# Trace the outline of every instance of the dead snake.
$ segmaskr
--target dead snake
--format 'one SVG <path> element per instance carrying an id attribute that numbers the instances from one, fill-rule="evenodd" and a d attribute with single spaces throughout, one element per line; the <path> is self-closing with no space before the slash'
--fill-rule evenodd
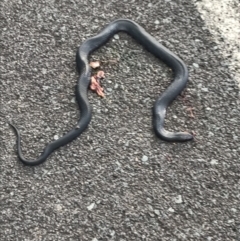
<path id="1" fill-rule="evenodd" d="M 91 69 L 88 63 L 89 55 L 94 51 L 106 43 L 115 34 L 121 31 L 127 33 L 147 50 L 170 67 L 173 71 L 174 75 L 174 80 L 164 92 L 156 101 L 153 108 L 153 126 L 156 133 L 161 139 L 168 141 L 187 141 L 193 138 L 191 134 L 184 132 L 177 132 L 175 133 L 165 130 L 163 126 L 167 107 L 182 91 L 186 86 L 188 78 L 188 71 L 186 66 L 181 59 L 159 43 L 139 25 L 133 21 L 125 19 L 121 19 L 113 21 L 109 24 L 97 35 L 88 39 L 78 48 L 76 56 L 77 68 L 80 75 L 76 87 L 76 98 L 81 114 L 79 122 L 75 128 L 60 138 L 48 144 L 38 159 L 34 160 L 26 160 L 22 154 L 20 133 L 14 125 L 10 124 L 16 132 L 17 138 L 17 150 L 19 159 L 26 165 L 37 165 L 45 161 L 52 152 L 58 148 L 67 144 L 79 136 L 87 127 L 91 120 L 92 110 L 87 97 L 88 88 L 90 83 Z"/>

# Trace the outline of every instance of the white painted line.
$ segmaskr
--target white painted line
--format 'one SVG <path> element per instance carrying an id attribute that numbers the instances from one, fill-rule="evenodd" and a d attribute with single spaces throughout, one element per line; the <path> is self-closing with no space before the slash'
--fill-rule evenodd
<path id="1" fill-rule="evenodd" d="M 239 0 L 202 0 L 196 2 L 197 9 L 201 13 L 202 17 L 205 22 L 206 26 L 213 35 L 214 39 L 218 45 L 221 52 L 228 62 L 228 66 L 229 65 L 234 78 L 238 81 L 240 88 L 240 4 Z M 220 41 L 222 37 L 224 41 Z"/>

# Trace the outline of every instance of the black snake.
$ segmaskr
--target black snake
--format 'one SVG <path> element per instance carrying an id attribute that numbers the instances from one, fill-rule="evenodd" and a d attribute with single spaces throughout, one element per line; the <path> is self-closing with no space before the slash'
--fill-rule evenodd
<path id="1" fill-rule="evenodd" d="M 184 132 L 177 132 L 175 133 L 167 131 L 163 128 L 166 110 L 170 103 L 179 95 L 186 85 L 188 78 L 188 71 L 186 66 L 181 59 L 159 43 L 139 25 L 133 21 L 125 19 L 120 19 L 114 21 L 109 24 L 97 35 L 88 39 L 81 45 L 77 51 L 76 57 L 77 67 L 80 75 L 76 87 L 76 98 L 80 109 L 81 115 L 79 122 L 75 128 L 60 138 L 48 144 L 39 158 L 35 160 L 26 160 L 23 155 L 21 149 L 21 140 L 19 131 L 14 125 L 10 124 L 16 132 L 17 138 L 17 149 L 19 158 L 25 165 L 37 165 L 45 161 L 52 152 L 58 148 L 67 144 L 79 136 L 87 127 L 91 119 L 92 111 L 87 96 L 88 88 L 90 83 L 91 71 L 88 61 L 89 55 L 94 51 L 103 45 L 115 34 L 122 31 L 127 33 L 147 50 L 166 64 L 174 71 L 174 79 L 172 83 L 156 101 L 153 108 L 153 126 L 157 135 L 162 139 L 168 141 L 187 141 L 193 138 L 191 134 Z"/>

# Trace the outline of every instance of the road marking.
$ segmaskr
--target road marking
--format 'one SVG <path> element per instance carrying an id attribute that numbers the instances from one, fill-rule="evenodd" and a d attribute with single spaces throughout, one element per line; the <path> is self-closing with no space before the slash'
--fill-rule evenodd
<path id="1" fill-rule="evenodd" d="M 214 39 L 218 45 L 223 55 L 226 59 L 234 78 L 238 81 L 240 88 L 240 10 L 239 12 L 240 6 L 239 0 L 204 0 L 200 1 L 197 1 L 196 4 L 198 10 L 201 14 L 204 21 L 207 27 L 214 37 Z M 224 41 L 220 40 L 224 38 Z"/>

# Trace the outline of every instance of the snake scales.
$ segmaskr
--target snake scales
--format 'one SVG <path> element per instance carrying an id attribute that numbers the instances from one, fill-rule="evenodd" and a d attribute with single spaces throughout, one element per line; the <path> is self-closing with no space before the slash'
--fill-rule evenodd
<path id="1" fill-rule="evenodd" d="M 14 125 L 10 124 L 16 132 L 17 138 L 17 150 L 19 159 L 26 165 L 38 165 L 45 161 L 52 152 L 58 148 L 67 144 L 79 136 L 87 127 L 91 120 L 92 110 L 87 97 L 88 87 L 90 83 L 91 69 L 88 63 L 89 55 L 94 51 L 103 45 L 115 34 L 122 31 L 127 33 L 147 50 L 170 67 L 174 73 L 174 80 L 164 92 L 156 101 L 153 108 L 153 126 L 156 133 L 161 139 L 168 141 L 187 141 L 193 138 L 191 134 L 184 132 L 177 132 L 175 133 L 165 130 L 163 126 L 167 107 L 181 92 L 186 86 L 188 78 L 188 71 L 183 61 L 170 51 L 159 43 L 140 26 L 133 21 L 126 19 L 121 19 L 113 21 L 109 24 L 97 35 L 86 40 L 79 48 L 76 55 L 77 68 L 80 75 L 76 87 L 76 98 L 81 114 L 80 120 L 75 128 L 60 138 L 48 144 L 45 148 L 40 157 L 34 160 L 26 160 L 22 154 L 20 133 Z"/>

